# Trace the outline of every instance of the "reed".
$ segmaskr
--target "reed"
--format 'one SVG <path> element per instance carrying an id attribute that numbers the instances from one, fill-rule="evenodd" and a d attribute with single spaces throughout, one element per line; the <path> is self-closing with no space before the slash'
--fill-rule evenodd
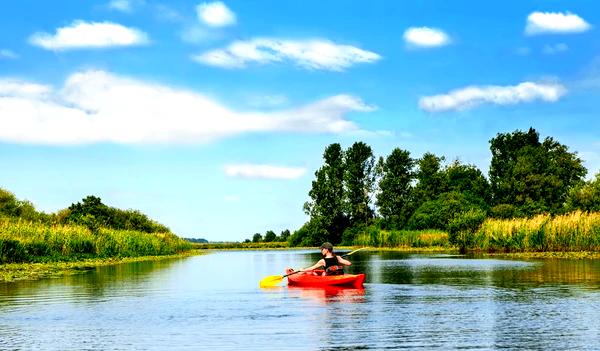
<path id="1" fill-rule="evenodd" d="M 395 230 L 389 231 L 371 227 L 366 230 L 357 234 L 352 244 L 356 246 L 383 247 L 391 248 L 408 247 L 416 248 L 433 247 L 449 247 L 448 235 L 446 232 L 435 230 L 423 230 L 419 231 L 403 230 Z"/>
<path id="2" fill-rule="evenodd" d="M 85 226 L 73 225 L 49 224 L 19 220 L 0 218 L 0 263 L 23 262 L 36 262 L 52 260 L 70 260 L 85 257 L 128 257 L 175 254 L 192 248 L 192 244 L 171 233 L 145 233 L 136 231 L 114 230 L 101 228 L 95 234 Z"/>
<path id="3" fill-rule="evenodd" d="M 486 219 L 478 230 L 474 234 L 474 249 L 490 251 L 526 252 L 567 251 L 600 251 L 600 212 L 589 212 L 575 211 L 567 214 L 554 216 L 547 214 L 541 214 L 531 218 L 495 219 Z"/>

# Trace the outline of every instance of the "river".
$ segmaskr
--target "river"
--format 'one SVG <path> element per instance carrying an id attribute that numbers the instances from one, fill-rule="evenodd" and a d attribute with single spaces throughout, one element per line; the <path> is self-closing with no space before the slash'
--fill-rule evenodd
<path id="1" fill-rule="evenodd" d="M 285 350 L 504 349 L 550 350 L 596 349 L 600 348 L 600 261 L 555 259 L 541 260 L 515 260 L 433 254 L 410 254 L 388 251 L 361 251 L 349 257 L 353 262 L 348 272 L 366 272 L 365 289 L 340 289 L 334 290 L 287 288 L 260 289 L 257 284 L 264 276 L 282 273 L 285 266 L 298 267 L 310 265 L 319 258 L 316 250 L 282 251 L 224 251 L 174 260 L 125 264 L 98 268 L 82 274 L 42 280 L 0 283 L 0 350 Z"/>

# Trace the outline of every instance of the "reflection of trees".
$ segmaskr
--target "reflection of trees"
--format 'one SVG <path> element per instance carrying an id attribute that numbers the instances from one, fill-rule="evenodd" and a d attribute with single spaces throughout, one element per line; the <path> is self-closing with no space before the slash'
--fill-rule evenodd
<path id="1" fill-rule="evenodd" d="M 167 260 L 136 262 L 97 267 L 83 274 L 68 275 L 58 278 L 45 279 L 34 281 L 20 281 L 0 284 L 0 294 L 3 298 L 0 302 L 0 307 L 4 304 L 11 304 L 11 298 L 26 295 L 37 295 L 39 291 L 44 291 L 48 295 L 53 295 L 60 299 L 70 295 L 74 297 L 75 302 L 80 301 L 93 300 L 105 295 L 107 290 L 118 285 L 139 285 L 149 280 L 152 274 L 170 267 L 181 259 L 169 259 Z"/>

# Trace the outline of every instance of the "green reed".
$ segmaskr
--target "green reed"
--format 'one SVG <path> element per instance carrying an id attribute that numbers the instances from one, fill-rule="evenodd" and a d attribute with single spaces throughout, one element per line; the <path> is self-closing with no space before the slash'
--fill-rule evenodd
<path id="1" fill-rule="evenodd" d="M 529 251 L 533 252 L 552 251 L 600 251 L 600 212 L 588 212 L 576 211 L 567 214 L 554 216 L 547 214 L 541 214 L 531 218 L 497 219 L 485 219 L 479 230 L 474 233 L 474 249 L 489 251 Z"/>
<path id="2" fill-rule="evenodd" d="M 0 263 L 17 262 L 33 262 L 51 260 L 67 260 L 80 257 L 131 257 L 151 255 L 165 255 L 178 253 L 192 248 L 192 244 L 171 233 L 145 233 L 136 231 L 116 230 L 102 228 L 95 232 L 90 231 L 87 227 L 76 225 L 62 225 L 58 224 L 50 225 L 41 223 L 10 219 L 0 218 Z"/>
<path id="3" fill-rule="evenodd" d="M 396 230 L 388 231 L 370 227 L 356 236 L 352 244 L 356 246 L 383 247 L 395 248 L 404 247 L 420 248 L 431 247 L 449 247 L 448 236 L 446 232 L 435 230 L 421 230 L 417 231 L 411 230 Z"/>

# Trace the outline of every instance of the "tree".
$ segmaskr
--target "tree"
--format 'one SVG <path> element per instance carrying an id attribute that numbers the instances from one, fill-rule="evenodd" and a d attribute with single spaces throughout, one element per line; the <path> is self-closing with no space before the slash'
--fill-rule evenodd
<path id="1" fill-rule="evenodd" d="M 287 229 L 286 229 L 282 231 L 279 237 L 279 241 L 280 241 L 284 242 L 288 240 L 290 236 L 291 235 L 289 230 Z"/>
<path id="2" fill-rule="evenodd" d="M 344 211 L 344 153 L 339 143 L 335 143 L 328 146 L 325 150 L 323 156 L 324 164 L 320 169 L 315 172 L 316 179 L 312 183 L 312 187 L 309 192 L 310 200 L 304 204 L 305 213 L 310 216 L 311 227 L 316 229 L 320 233 L 326 233 L 325 239 L 334 243 L 340 242 L 342 233 L 348 225 L 348 221 Z"/>
<path id="3" fill-rule="evenodd" d="M 464 193 L 465 192 L 482 199 L 487 202 L 491 201 L 490 186 L 488 181 L 480 170 L 476 166 L 461 164 L 457 159 L 447 167 L 444 171 L 446 179 L 445 180 L 447 191 L 452 192 L 452 191 Z"/>
<path id="4" fill-rule="evenodd" d="M 346 188 L 346 207 L 351 226 L 368 224 L 374 216 L 374 212 L 370 205 L 375 180 L 374 169 L 375 158 L 372 152 L 372 148 L 363 142 L 356 142 L 346 151 L 345 158 L 345 172 L 344 177 Z"/>
<path id="5" fill-rule="evenodd" d="M 418 169 L 416 176 L 417 183 L 414 189 L 414 197 L 417 204 L 436 199 L 440 194 L 446 192 L 447 189 L 445 176 L 442 171 L 442 162 L 446 159 L 443 157 L 438 157 L 431 153 L 427 152 L 417 161 Z"/>
<path id="6" fill-rule="evenodd" d="M 271 230 L 269 230 L 265 233 L 264 240 L 262 241 L 267 242 L 274 242 L 277 237 L 277 235 Z"/>
<path id="7" fill-rule="evenodd" d="M 555 213 L 563 209 L 570 189 L 577 184 L 581 182 L 586 173 L 581 161 L 575 152 L 569 152 L 568 147 L 548 137 L 541 143 L 538 132 L 531 128 L 526 132 L 516 131 L 512 133 L 500 134 L 490 140 L 490 148 L 492 152 L 492 160 L 489 173 L 493 205 L 514 204 L 517 212 L 527 215 L 548 211 Z"/>
<path id="8" fill-rule="evenodd" d="M 469 196 L 465 193 L 453 192 L 448 192 L 440 195 L 437 199 L 424 202 L 414 213 L 409 220 L 407 226 L 411 229 L 419 230 L 424 229 L 435 229 L 448 230 L 448 226 L 455 217 L 460 214 L 471 210 L 484 211 L 486 204 L 482 202 L 480 198 Z"/>
<path id="9" fill-rule="evenodd" d="M 262 242 L 262 238 L 263 239 L 261 234 L 260 233 L 256 233 L 253 235 L 252 242 L 255 243 Z"/>
<path id="10" fill-rule="evenodd" d="M 579 183 L 570 190 L 566 202 L 566 210 L 571 211 L 579 209 L 585 211 L 600 211 L 600 173 L 598 173 L 593 180 Z"/>
<path id="11" fill-rule="evenodd" d="M 412 189 L 411 183 L 414 175 L 413 168 L 416 162 L 410 156 L 410 152 L 396 147 L 386 159 L 380 158 L 377 167 L 377 173 L 380 177 L 379 184 L 379 191 L 376 196 L 376 204 L 378 208 L 385 225 L 393 229 L 400 229 L 405 225 L 407 220 L 410 215 L 408 206 L 410 201 L 410 196 Z"/>

